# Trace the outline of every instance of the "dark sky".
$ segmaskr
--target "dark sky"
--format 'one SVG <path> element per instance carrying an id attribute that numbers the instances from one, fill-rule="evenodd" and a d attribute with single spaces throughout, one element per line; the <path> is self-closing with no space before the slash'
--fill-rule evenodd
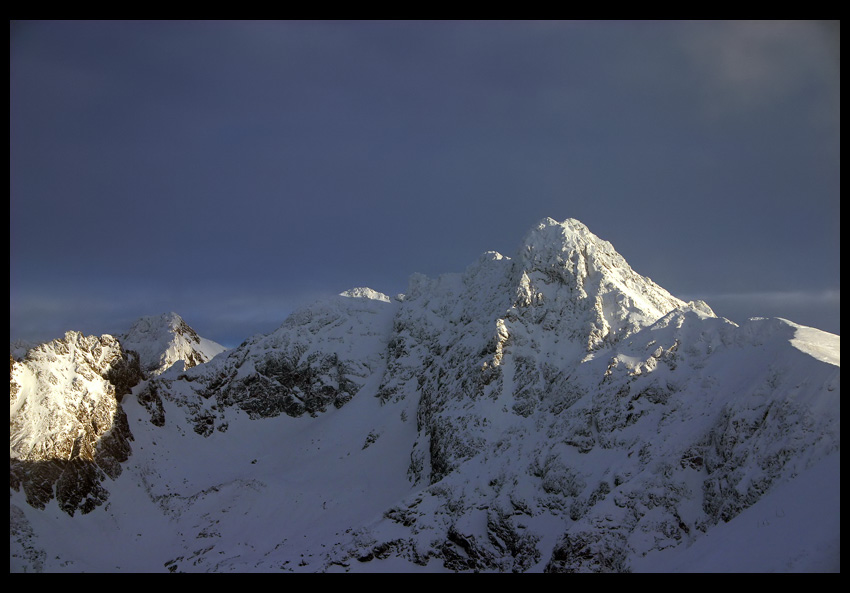
<path id="1" fill-rule="evenodd" d="M 683 299 L 703 298 L 720 314 L 740 323 L 750 316 L 778 316 L 840 334 L 840 24 L 812 22 L 12 22 L 10 34 L 10 339 L 49 340 L 72 328 L 87 333 L 120 333 L 140 316 L 176 311 L 202 335 L 229 346 L 276 328 L 293 308 L 358 285 L 393 294 L 405 291 L 409 274 L 459 272 L 489 249 L 512 257 L 526 231 L 543 217 L 579 219 L 618 250 L 635 269 Z"/>

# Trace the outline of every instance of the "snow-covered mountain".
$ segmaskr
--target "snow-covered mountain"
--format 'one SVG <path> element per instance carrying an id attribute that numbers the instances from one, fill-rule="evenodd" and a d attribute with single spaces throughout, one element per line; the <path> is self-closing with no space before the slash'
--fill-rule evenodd
<path id="1" fill-rule="evenodd" d="M 116 479 L 131 450 L 132 437 L 121 402 L 134 386 L 148 376 L 157 376 L 179 361 L 186 368 L 205 362 L 224 350 L 222 346 L 200 337 L 175 313 L 138 319 L 125 335 L 86 336 L 70 330 L 64 337 L 42 344 L 12 344 L 10 348 L 10 482 L 13 487 L 23 489 L 30 504 L 41 509 L 55 497 L 60 508 L 72 515 L 78 510 L 89 512 L 106 500 L 108 492 L 102 483 L 108 478 Z"/>
<path id="2" fill-rule="evenodd" d="M 113 479 L 119 476 L 131 450 L 129 443 L 132 438 L 120 401 L 142 378 L 137 356 L 125 350 L 113 336 L 87 336 L 69 330 L 64 337 L 31 348 L 20 362 L 10 355 L 10 487 L 24 490 L 28 504 L 43 509 L 54 497 L 63 511 L 73 515 L 78 509 L 88 513 L 106 499 L 109 493 L 100 485 L 108 477 Z"/>
<path id="3" fill-rule="evenodd" d="M 183 361 L 181 371 L 206 362 L 225 350 L 223 346 L 200 336 L 178 315 L 174 312 L 157 316 L 143 317 L 134 322 L 129 331 L 118 338 L 124 348 L 138 353 L 143 370 L 150 375 L 159 375 L 173 366 L 177 361 Z"/>
<path id="4" fill-rule="evenodd" d="M 683 302 L 630 268 L 622 256 L 578 221 L 545 219 L 529 232 L 512 258 L 488 251 L 463 272 L 432 278 L 414 274 L 406 294 L 392 297 L 361 287 L 295 312 L 273 333 L 253 338 L 203 364 L 183 368 L 145 353 L 169 350 L 145 322 L 118 344 L 139 353 L 150 372 L 127 396 L 109 401 L 110 373 L 92 371 L 89 384 L 51 350 L 36 367 L 11 360 L 11 422 L 46 442 L 67 442 L 52 459 L 28 460 L 22 437 L 11 437 L 10 564 L 11 571 L 515 571 L 840 570 L 840 337 L 779 319 L 753 319 L 740 326 L 716 316 L 705 302 Z M 33 463 L 55 465 L 79 434 L 104 432 L 88 457 L 99 468 L 107 437 L 121 441 L 124 453 L 104 457 L 104 472 L 88 504 L 71 507 L 31 493 L 53 491 L 52 481 L 28 485 L 15 476 L 32 474 Z M 126 392 L 133 360 L 101 344 L 98 362 L 129 359 L 114 376 Z M 75 401 L 79 426 L 42 411 L 65 399 Z"/>

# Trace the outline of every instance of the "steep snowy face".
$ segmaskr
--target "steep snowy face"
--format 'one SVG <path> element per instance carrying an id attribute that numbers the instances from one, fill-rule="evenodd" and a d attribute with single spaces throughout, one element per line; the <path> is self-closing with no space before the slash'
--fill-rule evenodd
<path id="1" fill-rule="evenodd" d="M 687 305 L 649 279 L 636 273 L 610 243 L 597 237 L 578 221 L 571 218 L 561 223 L 547 217 L 526 235 L 517 257 L 519 272 L 516 307 L 536 322 L 584 345 L 588 351 L 616 342 L 652 323 L 670 311 Z"/>
<path id="2" fill-rule="evenodd" d="M 500 440 L 496 419 L 505 412 L 508 423 L 515 416 L 528 417 L 539 411 L 561 411 L 584 394 L 575 381 L 576 369 L 590 353 L 611 347 L 653 323 L 670 311 L 693 308 L 635 272 L 610 244 L 596 237 L 581 223 L 572 219 L 561 223 L 547 217 L 527 234 L 514 260 L 491 251 L 483 255 L 462 274 L 445 274 L 436 279 L 414 276 L 396 319 L 389 347 L 389 366 L 378 395 L 387 401 L 418 396 L 420 438 L 412 455 L 411 476 L 431 482 L 439 481 L 461 463 L 485 450 L 490 439 Z M 704 316 L 715 316 L 704 303 L 698 307 Z"/>
<path id="3" fill-rule="evenodd" d="M 113 336 L 85 336 L 77 332 L 67 332 L 65 337 L 32 348 L 20 362 L 10 358 L 10 470 L 13 488 L 23 487 L 31 504 L 42 507 L 54 497 L 54 484 L 60 506 L 71 514 L 78 508 L 87 512 L 105 500 L 106 493 L 99 483 L 107 476 L 114 478 L 121 472 L 120 462 L 128 458 L 132 437 L 119 401 L 142 377 L 137 357 L 125 351 Z"/>
<path id="4" fill-rule="evenodd" d="M 499 372 L 454 366 L 452 349 L 414 374 L 406 389 L 419 389 L 419 435 L 412 452 L 409 474 L 422 488 L 391 509 L 336 558 L 372 558 L 379 553 L 397 555 L 422 566 L 437 558 L 450 571 L 624 571 L 659 562 L 662 554 L 697 541 L 717 525 L 733 521 L 774 488 L 840 451 L 838 338 L 779 320 L 754 320 L 740 327 L 694 306 L 674 310 L 615 345 L 576 360 L 568 342 L 539 338 L 539 327 L 506 329 L 502 348 L 491 351 Z M 476 377 L 487 377 L 485 388 L 476 396 Z"/>
<path id="5" fill-rule="evenodd" d="M 474 418 L 465 409 L 483 399 L 490 401 L 501 393 L 503 383 L 502 360 L 510 338 L 505 325 L 504 314 L 511 306 L 514 290 L 514 268 L 511 260 L 495 252 L 486 252 L 462 274 L 445 274 L 435 279 L 414 274 L 394 321 L 388 347 L 388 363 L 377 396 L 385 403 L 417 400 L 417 426 L 420 435 L 411 457 L 409 475 L 413 481 L 436 482 L 455 468 L 460 461 L 478 453 L 483 440 L 480 418 Z"/>
<path id="6" fill-rule="evenodd" d="M 387 525 L 377 525 L 364 540 L 377 542 L 372 551 L 356 547 L 349 555 L 368 557 L 386 546 L 415 563 L 437 556 L 451 570 L 486 570 L 617 571 L 629 569 L 629 559 L 685 543 L 720 521 L 728 521 L 758 500 L 775 482 L 806 467 L 808 462 L 835 452 L 840 439 L 834 393 L 839 369 L 815 361 L 790 344 L 804 341 L 786 322 L 753 322 L 741 328 L 716 316 L 704 302 L 684 303 L 633 270 L 615 250 L 576 221 L 556 222 L 548 218 L 530 232 L 514 260 L 489 252 L 462 274 L 448 274 L 435 279 L 415 276 L 394 322 L 387 369 L 378 395 L 387 403 L 417 400 L 417 430 L 407 475 L 424 489 L 385 514 Z M 802 401 L 815 401 L 821 413 L 813 414 Z M 827 344 L 822 332 L 805 343 Z M 399 526 L 409 528 L 412 537 L 399 539 Z M 830 349 L 822 358 L 833 361 L 837 347 Z"/>
<path id="7" fill-rule="evenodd" d="M 367 288 L 357 288 L 343 293 L 330 300 L 319 302 L 295 312 L 273 333 L 248 340 L 235 349 L 205 365 L 183 372 L 171 371 L 150 382 L 139 398 L 149 410 L 156 425 L 165 423 L 162 398 L 167 398 L 179 404 L 187 411 L 197 433 L 209 436 L 215 428 L 226 431 L 228 410 L 240 409 L 253 418 L 277 416 L 283 414 L 296 417 L 304 414 L 315 415 L 332 407 L 339 408 L 351 399 L 371 376 L 382 373 L 386 346 L 393 315 L 398 305 L 387 296 Z"/>
<path id="8" fill-rule="evenodd" d="M 135 351 L 139 354 L 142 367 L 147 374 L 155 376 L 163 373 L 179 361 L 183 361 L 181 371 L 206 362 L 226 349 L 213 341 L 200 337 L 179 315 L 173 312 L 157 316 L 142 317 L 135 322 L 127 333 L 118 338 L 125 349 Z"/>

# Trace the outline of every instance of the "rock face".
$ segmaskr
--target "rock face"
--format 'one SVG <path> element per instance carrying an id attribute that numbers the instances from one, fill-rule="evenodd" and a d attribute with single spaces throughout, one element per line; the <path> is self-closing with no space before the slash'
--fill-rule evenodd
<path id="1" fill-rule="evenodd" d="M 387 296 L 368 289 L 353 289 L 329 301 L 316 303 L 291 315 L 278 330 L 266 336 L 256 336 L 209 364 L 179 373 L 168 373 L 150 381 L 140 397 L 155 423 L 165 423 L 160 393 L 180 404 L 188 413 L 196 433 L 209 436 L 216 427 L 223 432 L 227 426 L 223 411 L 235 407 L 255 419 L 285 415 L 296 417 L 306 414 L 314 416 L 331 408 L 339 408 L 351 399 L 373 374 L 382 370 L 385 341 L 396 305 Z"/>
<path id="2" fill-rule="evenodd" d="M 61 508 L 72 516 L 77 509 L 86 514 L 106 500 L 109 492 L 100 484 L 108 477 L 114 480 L 121 474 L 121 465 L 129 456 L 132 437 L 120 400 L 143 378 L 137 356 L 124 350 L 113 336 L 84 336 L 77 332 L 68 332 L 64 337 L 31 349 L 20 362 L 10 357 L 10 486 L 16 490 L 23 488 L 31 505 L 42 508 L 55 496 Z"/>
<path id="3" fill-rule="evenodd" d="M 255 337 L 205 364 L 158 373 L 135 391 L 134 425 L 153 452 L 137 460 L 132 478 L 121 476 L 126 492 L 142 490 L 169 521 L 158 566 L 170 570 L 387 570 L 615 572 L 670 566 L 662 560 L 704 541 L 707 533 L 729 524 L 773 492 L 840 452 L 840 337 L 778 319 L 754 319 L 740 326 L 715 315 L 705 302 L 684 303 L 633 270 L 617 252 L 578 221 L 545 219 L 528 233 L 513 258 L 489 251 L 463 272 L 432 278 L 414 274 L 406 294 L 393 298 L 362 287 L 294 312 L 275 333 Z M 29 568 L 69 552 L 25 547 Z M 169 528 L 181 534 L 194 529 L 205 545 L 175 539 Z M 20 538 L 46 543 L 18 517 Z"/>
<path id="4" fill-rule="evenodd" d="M 42 508 L 55 497 L 61 509 L 72 516 L 77 510 L 87 513 L 104 502 L 110 494 L 103 483 L 107 477 L 116 480 L 129 456 L 133 439 L 121 401 L 146 376 L 158 376 L 181 359 L 188 368 L 207 361 L 225 348 L 201 337 L 175 313 L 138 319 L 123 336 L 87 336 L 71 331 L 62 338 L 43 344 L 13 345 L 10 357 L 10 484 L 14 490 L 23 489 L 30 504 Z"/>

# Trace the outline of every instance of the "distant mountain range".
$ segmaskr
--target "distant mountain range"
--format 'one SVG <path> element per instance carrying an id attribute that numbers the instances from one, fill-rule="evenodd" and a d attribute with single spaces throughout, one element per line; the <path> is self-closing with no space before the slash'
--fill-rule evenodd
<path id="1" fill-rule="evenodd" d="M 622 256 L 578 221 L 545 219 L 528 232 L 513 257 L 487 251 L 464 272 L 431 278 L 415 273 L 405 294 L 392 297 L 361 287 L 294 312 L 271 334 L 253 337 L 231 351 L 199 336 L 176 314 L 142 318 L 124 336 L 84 336 L 74 331 L 44 345 L 10 347 L 10 571 L 333 572 L 448 572 L 840 571 L 840 337 L 777 318 L 754 318 L 740 326 L 718 316 L 703 302 L 683 302 L 631 268 Z"/>

